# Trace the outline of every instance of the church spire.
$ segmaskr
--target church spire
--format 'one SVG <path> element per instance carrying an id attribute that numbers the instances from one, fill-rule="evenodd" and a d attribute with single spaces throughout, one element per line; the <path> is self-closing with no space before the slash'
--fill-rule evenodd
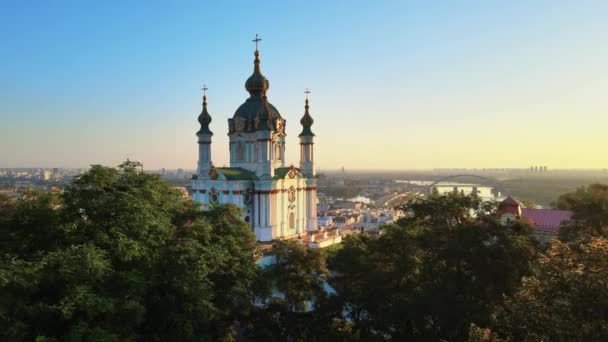
<path id="1" fill-rule="evenodd" d="M 212 120 L 212 119 L 207 109 L 207 101 L 206 92 L 208 89 L 205 83 L 202 88 L 203 92 L 203 102 L 202 106 L 203 106 L 201 114 L 198 116 L 198 120 L 201 126 L 200 130 L 196 133 L 199 134 L 204 134 L 213 135 L 209 128 L 209 125 Z"/>
<path id="2" fill-rule="evenodd" d="M 256 48 L 254 54 L 255 57 L 254 62 L 254 69 L 253 73 L 247 80 L 245 84 L 246 89 L 251 95 L 264 96 L 269 87 L 269 83 L 267 79 L 262 75 L 260 67 L 260 61 L 259 56 L 260 54 L 258 48 L 259 42 L 262 40 L 257 33 L 256 38 L 251 42 L 255 42 Z"/>
<path id="3" fill-rule="evenodd" d="M 309 94 L 311 93 L 308 88 L 307 88 L 305 92 L 306 96 L 305 101 L 305 113 L 300 121 L 301 125 L 302 123 L 303 129 L 299 136 L 315 136 L 315 134 L 311 131 L 311 127 L 314 122 L 314 121 L 309 112 Z"/>

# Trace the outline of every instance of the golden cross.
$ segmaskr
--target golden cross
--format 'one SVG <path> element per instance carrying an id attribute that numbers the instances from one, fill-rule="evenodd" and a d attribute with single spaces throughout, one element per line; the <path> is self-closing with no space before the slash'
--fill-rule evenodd
<path id="1" fill-rule="evenodd" d="M 307 87 L 304 93 L 306 94 L 306 100 L 308 100 L 308 97 L 311 92 L 310 91 Z"/>
<path id="2" fill-rule="evenodd" d="M 258 34 L 256 34 L 256 38 L 251 42 L 255 42 L 256 46 L 256 52 L 258 49 L 258 43 L 263 39 L 259 38 Z"/>
<path id="3" fill-rule="evenodd" d="M 206 96 L 206 92 L 208 89 L 206 85 L 207 84 L 204 84 L 202 89 L 204 94 L 202 95 Z"/>

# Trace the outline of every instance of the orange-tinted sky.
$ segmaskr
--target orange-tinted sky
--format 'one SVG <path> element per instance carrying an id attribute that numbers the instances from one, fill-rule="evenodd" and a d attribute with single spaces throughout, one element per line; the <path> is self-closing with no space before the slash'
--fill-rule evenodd
<path id="1" fill-rule="evenodd" d="M 115 165 L 127 158 L 142 161 L 146 168 L 196 168 L 196 136 L 202 82 L 207 83 L 214 141 L 213 150 L 215 165 L 228 164 L 227 120 L 247 97 L 243 84 L 252 71 L 253 36 L 258 33 L 264 38 L 260 46 L 263 72 L 270 81 L 269 99 L 287 120 L 287 161 L 298 164 L 299 119 L 303 113 L 304 88 L 311 88 L 311 112 L 315 120 L 317 166 L 323 169 L 346 168 L 379 169 L 454 167 L 525 167 L 544 164 L 552 168 L 608 168 L 608 1 L 453 1 L 448 3 L 412 2 L 267 2 L 252 7 L 250 2 L 189 2 L 133 4 L 66 2 L 32 3 L 17 2 L 0 4 L 0 36 L 3 42 L 0 65 L 0 167 L 83 167 L 93 163 Z"/>

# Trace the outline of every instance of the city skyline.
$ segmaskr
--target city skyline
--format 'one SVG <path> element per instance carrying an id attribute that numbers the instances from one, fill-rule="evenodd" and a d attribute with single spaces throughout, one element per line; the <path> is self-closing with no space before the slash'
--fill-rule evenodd
<path id="1" fill-rule="evenodd" d="M 0 167 L 86 167 L 91 164 L 116 165 L 128 158 L 142 162 L 146 169 L 196 169 L 196 137 L 203 82 L 210 88 L 207 92 L 213 139 L 212 155 L 216 166 L 228 165 L 227 120 L 248 95 L 243 86 L 252 69 L 254 47 L 251 39 L 259 32 L 262 70 L 270 82 L 268 97 L 287 120 L 286 160 L 298 161 L 299 120 L 304 112 L 304 89 L 311 88 L 310 103 L 319 148 L 314 160 L 320 169 L 335 169 L 344 166 L 350 169 L 526 168 L 532 165 L 547 165 L 552 169 L 606 168 L 608 142 L 603 131 L 608 123 L 608 100 L 602 91 L 608 88 L 608 48 L 604 43 L 608 37 L 608 4 L 598 1 L 579 3 L 541 1 L 533 4 L 515 1 L 498 6 L 480 2 L 441 5 L 420 3 L 388 4 L 308 2 L 300 5 L 276 3 L 248 8 L 246 3 L 217 4 L 213 3 L 148 4 L 145 8 L 132 4 L 97 4 L 96 10 L 77 2 L 46 4 L 2 4 L 1 34 L 6 51 L 0 58 L 0 110 L 3 124 L 0 128 Z"/>

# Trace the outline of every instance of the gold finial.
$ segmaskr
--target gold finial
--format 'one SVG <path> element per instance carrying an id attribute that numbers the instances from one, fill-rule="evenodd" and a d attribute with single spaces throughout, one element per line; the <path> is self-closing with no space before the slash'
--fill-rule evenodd
<path id="1" fill-rule="evenodd" d="M 254 40 L 251 41 L 254 42 L 255 42 L 256 47 L 256 51 L 258 51 L 258 43 L 263 40 L 260 38 L 259 37 L 259 36 L 256 32 L 256 36 Z"/>

